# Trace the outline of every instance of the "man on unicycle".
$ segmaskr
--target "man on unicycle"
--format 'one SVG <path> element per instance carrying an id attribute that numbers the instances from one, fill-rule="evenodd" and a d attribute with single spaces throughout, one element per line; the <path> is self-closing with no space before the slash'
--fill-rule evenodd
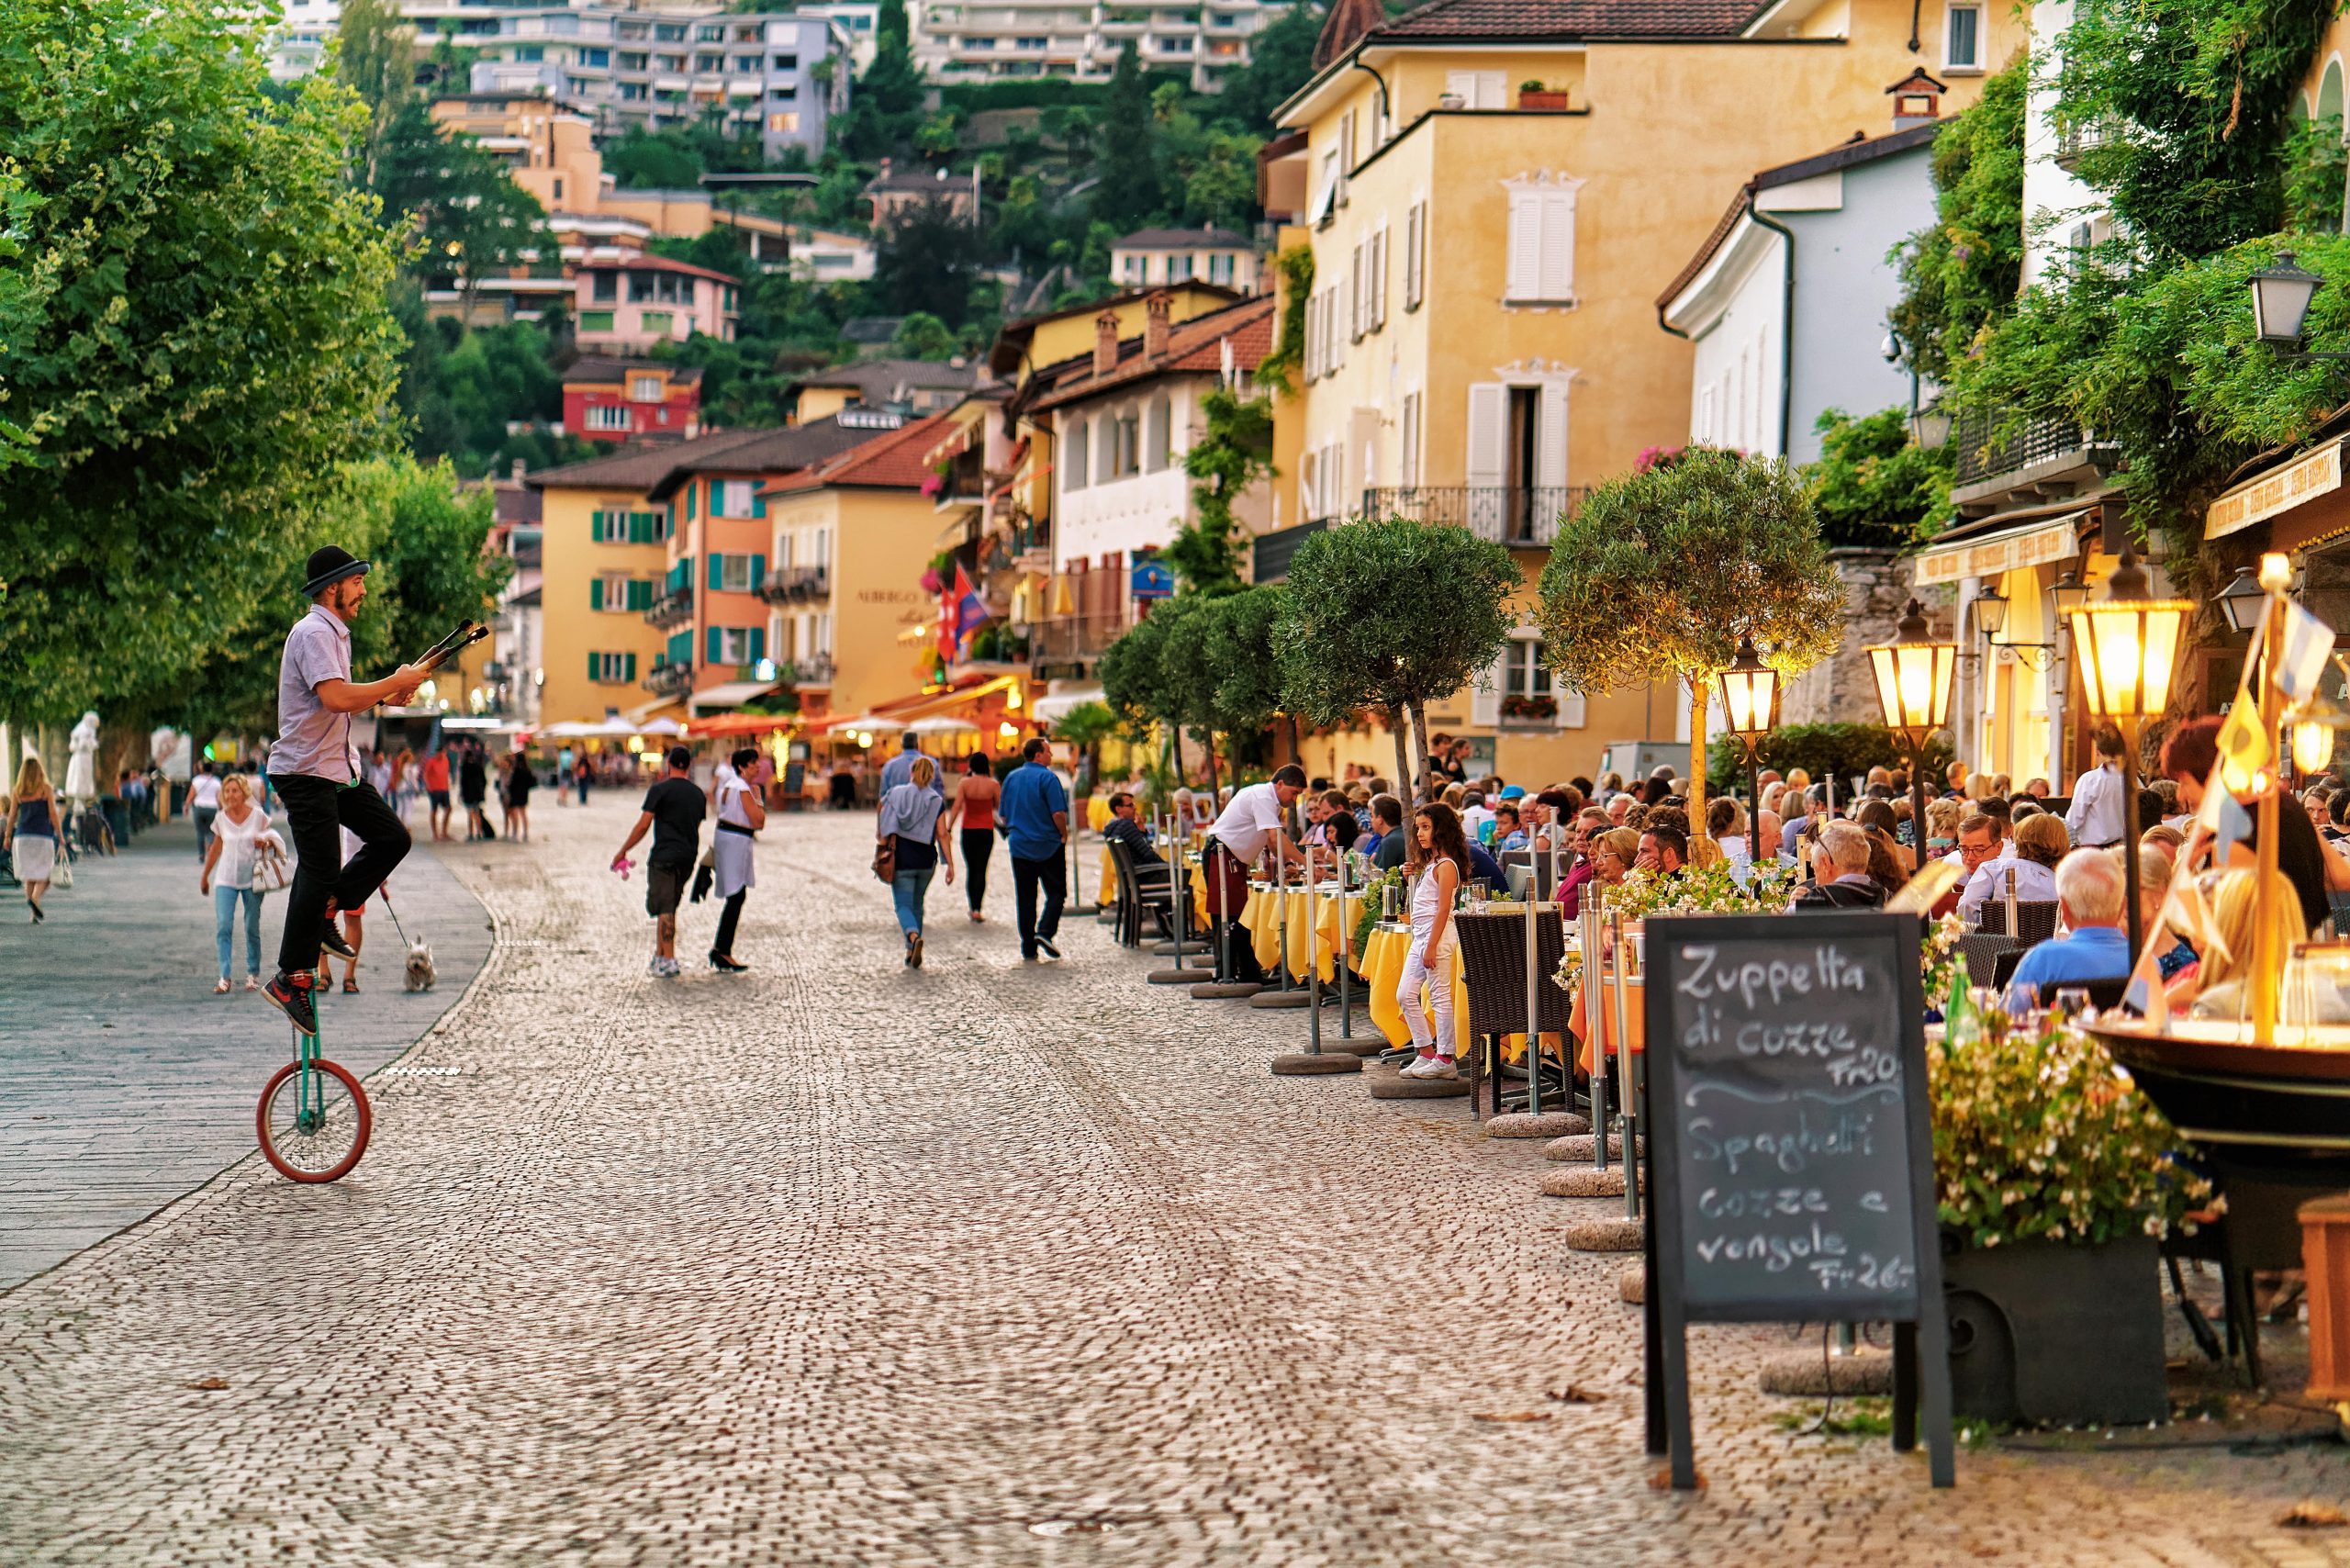
<path id="1" fill-rule="evenodd" d="M 269 758 L 269 777 L 289 820 L 298 862 L 290 890 L 277 972 L 263 992 L 306 1036 L 318 1033 L 313 991 L 320 948 L 344 958 L 356 957 L 333 927 L 335 912 L 360 909 L 410 848 L 408 830 L 359 769 L 350 745 L 350 715 L 386 702 L 404 704 L 426 678 L 426 671 L 404 663 L 388 678 L 364 685 L 352 682 L 350 626 L 367 594 L 364 580 L 371 564 L 330 545 L 308 556 L 306 592 L 313 606 L 292 628 L 285 643 L 279 684 L 280 734 Z M 346 865 L 341 862 L 339 827 L 347 827 L 361 841 L 362 850 Z"/>

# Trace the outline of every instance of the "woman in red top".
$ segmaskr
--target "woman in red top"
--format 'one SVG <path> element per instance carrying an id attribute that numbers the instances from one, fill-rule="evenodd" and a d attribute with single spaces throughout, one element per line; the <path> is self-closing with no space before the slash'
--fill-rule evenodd
<path id="1" fill-rule="evenodd" d="M 428 797 L 432 840 L 444 842 L 450 839 L 447 827 L 451 807 L 450 788 L 450 763 L 446 749 L 436 748 L 425 759 L 421 767 L 423 781 Z"/>
<path id="2" fill-rule="evenodd" d="M 983 922 L 982 907 L 994 836 L 996 808 L 1002 786 L 992 778 L 988 756 L 976 750 L 965 759 L 965 776 L 958 780 L 947 809 L 958 821 L 959 845 L 967 868 L 967 887 L 970 921 Z"/>

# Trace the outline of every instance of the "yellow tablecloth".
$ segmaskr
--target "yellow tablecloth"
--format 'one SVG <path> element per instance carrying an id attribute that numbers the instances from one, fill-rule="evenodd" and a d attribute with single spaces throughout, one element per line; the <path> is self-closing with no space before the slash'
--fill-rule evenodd
<path id="1" fill-rule="evenodd" d="M 1109 846 L 1105 841 L 1099 857 L 1096 903 L 1106 904 L 1115 902 L 1118 895 L 1118 884 L 1114 861 Z"/>
<path id="2" fill-rule="evenodd" d="M 1088 825 L 1092 832 L 1101 833 L 1112 816 L 1108 794 L 1097 793 L 1087 798 L 1086 816 Z"/>
<path id="3" fill-rule="evenodd" d="M 1410 1045 L 1411 1037 L 1395 994 L 1411 943 L 1409 929 L 1391 929 L 1383 925 L 1376 928 L 1363 948 L 1361 969 L 1370 991 L 1371 1016 L 1392 1045 L 1400 1047 Z M 1471 1049 L 1466 990 L 1456 946 L 1453 973 L 1456 1053 L 1465 1058 Z"/>

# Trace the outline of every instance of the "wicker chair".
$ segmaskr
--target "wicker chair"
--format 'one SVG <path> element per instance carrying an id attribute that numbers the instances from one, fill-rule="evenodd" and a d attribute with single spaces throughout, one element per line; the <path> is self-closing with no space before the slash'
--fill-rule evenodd
<path id="1" fill-rule="evenodd" d="M 2003 954 L 2020 952 L 2023 945 L 2013 938 L 2001 935 L 1987 935 L 1976 933 L 1959 936 L 1957 949 L 1967 969 L 1968 983 L 1972 986 L 1989 986 L 1995 984 L 1997 960 Z"/>
<path id="2" fill-rule="evenodd" d="M 2018 931 L 2012 934 L 2027 947 L 2054 936 L 2060 905 L 2054 901 L 2020 901 L 2016 904 Z M 1979 910 L 1980 935 L 2009 935 L 2006 925 L 2006 902 L 2003 897 L 1996 896 L 1984 901 Z"/>
<path id="3" fill-rule="evenodd" d="M 1504 1110 L 1499 1043 L 1507 1035 L 1523 1032 L 1526 1025 L 1526 973 L 1524 914 L 1516 913 L 1455 914 L 1469 1010 L 1468 1032 L 1479 1044 L 1480 1062 L 1491 1085 L 1492 1114 Z M 1564 955 L 1564 927 L 1554 914 L 1537 919 L 1537 1021 L 1540 1031 L 1568 1035 L 1572 998 L 1551 980 Z M 1572 1098 L 1570 1085 L 1554 1073 L 1546 1083 L 1546 1103 L 1553 1092 L 1564 1109 Z M 1539 1052 L 1529 1052 L 1528 1072 L 1538 1070 Z"/>
<path id="4" fill-rule="evenodd" d="M 1117 880 L 1115 935 L 1121 946 L 1131 947 L 1141 946 L 1145 913 L 1155 916 L 1164 933 L 1171 938 L 1173 899 L 1163 866 L 1159 876 L 1147 879 L 1140 876 L 1126 845 L 1113 839 L 1108 841 Z"/>

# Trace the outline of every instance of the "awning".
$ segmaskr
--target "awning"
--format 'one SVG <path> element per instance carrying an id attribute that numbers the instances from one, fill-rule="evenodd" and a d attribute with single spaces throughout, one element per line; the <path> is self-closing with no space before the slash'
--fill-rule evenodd
<path id="1" fill-rule="evenodd" d="M 907 732 L 918 735 L 979 734 L 978 726 L 963 719 L 942 715 L 934 715 L 915 721 L 907 726 Z"/>
<path id="2" fill-rule="evenodd" d="M 867 731 L 901 731 L 907 727 L 904 722 L 868 712 L 829 719 L 815 726 L 825 733 Z"/>
<path id="3" fill-rule="evenodd" d="M 2316 497 L 2340 489 L 2343 483 L 2343 439 L 2335 438 L 2286 465 L 2270 470 L 2225 492 L 2208 508 L 2204 539 L 2219 539 L 2293 509 Z"/>
<path id="4" fill-rule="evenodd" d="M 690 710 L 697 711 L 712 708 L 733 708 L 775 689 L 778 682 L 751 680 L 729 682 L 690 694 L 688 700 Z"/>
<path id="5" fill-rule="evenodd" d="M 1103 689 L 1098 683 L 1065 690 L 1056 690 L 1035 700 L 1032 705 L 1032 713 L 1036 720 L 1049 723 L 1058 723 L 1078 707 L 1090 702 L 1107 703 Z"/>
<path id="6" fill-rule="evenodd" d="M 1914 580 L 1918 587 L 1955 582 L 1964 577 L 1992 577 L 2009 571 L 2072 558 L 2078 554 L 2077 524 L 2090 509 L 2081 508 L 2054 518 L 2040 517 L 2025 520 L 2009 528 L 1991 530 L 1923 552 L 1917 557 Z"/>
<path id="7" fill-rule="evenodd" d="M 799 714 L 770 715 L 738 713 L 729 713 L 693 720 L 686 727 L 686 733 L 696 737 L 754 734 L 797 726 L 801 722 Z"/>
<path id="8" fill-rule="evenodd" d="M 677 700 L 673 697 L 662 697 L 624 711 L 619 716 L 625 722 L 639 726 L 639 733 L 656 733 L 646 725 L 652 716 L 678 708 Z M 682 730 L 674 730 L 666 733 L 680 734 Z"/>

